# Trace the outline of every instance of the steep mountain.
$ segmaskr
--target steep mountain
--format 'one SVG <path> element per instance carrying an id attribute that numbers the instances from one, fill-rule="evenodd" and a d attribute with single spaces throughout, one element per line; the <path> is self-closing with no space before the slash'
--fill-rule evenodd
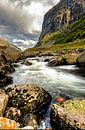
<path id="1" fill-rule="evenodd" d="M 47 12 L 45 16 L 44 15 L 44 19 L 42 27 L 42 31 L 39 38 L 39 42 L 37 43 L 36 47 L 39 47 L 41 44 L 42 39 L 48 34 L 50 35 L 52 33 L 59 31 L 58 33 L 65 29 L 65 28 L 69 29 L 67 28 L 71 28 L 69 27 L 73 25 L 70 25 L 79 20 L 80 19 L 85 15 L 85 1 L 82 0 L 82 3 L 80 0 L 76 2 L 72 0 L 70 0 L 70 2 L 68 5 L 66 0 L 60 0 L 60 1 L 57 5 Z M 75 40 L 74 38 L 73 40 Z M 75 24 L 74 25 L 75 27 Z"/>
<path id="2" fill-rule="evenodd" d="M 75 41 L 78 40 L 76 41 L 84 40 L 85 38 L 85 17 L 82 17 L 82 18 L 71 24 L 67 26 L 56 32 L 51 33 L 44 36 L 41 40 L 41 46 L 43 47 L 47 47 L 58 44 L 70 43 Z"/>

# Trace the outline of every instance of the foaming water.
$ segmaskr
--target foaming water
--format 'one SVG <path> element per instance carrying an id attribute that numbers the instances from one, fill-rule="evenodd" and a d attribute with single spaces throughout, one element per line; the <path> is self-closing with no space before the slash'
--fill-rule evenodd
<path id="1" fill-rule="evenodd" d="M 23 64 L 19 63 L 17 63 L 19 66 L 13 74 L 10 75 L 13 77 L 13 83 L 14 85 L 21 84 L 36 84 L 42 87 L 50 93 L 53 98 L 56 98 L 58 96 L 62 96 L 66 98 L 67 97 L 71 98 L 76 97 L 85 97 L 85 74 L 83 70 L 82 71 L 80 70 L 75 66 L 66 66 L 52 67 L 48 67 L 46 62 L 43 62 L 43 59 L 36 58 L 36 60 L 34 59 L 28 59 L 32 64 L 31 66 L 27 66 Z M 48 110 L 41 121 L 40 126 L 39 124 L 39 129 L 49 129 L 51 128 L 50 119 L 50 111 L 51 109 L 50 106 Z M 82 75 L 83 72 L 83 77 Z M 12 86 L 11 84 L 10 86 Z M 53 100 L 54 102 L 54 99 Z"/>
<path id="2" fill-rule="evenodd" d="M 80 76 L 80 75 L 75 72 L 77 72 L 78 68 L 74 66 L 64 66 L 56 67 L 52 68 L 47 66 L 46 63 L 41 60 L 42 61 L 32 60 L 30 59 L 28 60 L 32 62 L 32 64 L 31 66 L 27 66 L 23 64 L 18 63 L 19 65 L 19 66 L 13 74 L 10 75 L 13 76 L 13 84 L 36 84 L 42 87 L 49 92 L 52 96 L 53 97 L 59 96 L 63 94 L 75 97 L 84 97 L 85 95 L 85 78 Z M 73 73 L 74 71 L 75 73 Z"/>

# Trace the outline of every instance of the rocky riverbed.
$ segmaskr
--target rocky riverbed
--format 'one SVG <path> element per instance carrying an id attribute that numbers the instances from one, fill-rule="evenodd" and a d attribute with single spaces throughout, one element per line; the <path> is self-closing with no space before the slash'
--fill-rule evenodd
<path id="1" fill-rule="evenodd" d="M 54 58 L 52 57 L 47 57 L 39 58 L 41 57 L 36 57 L 34 58 L 28 58 L 25 60 L 21 60 L 21 61 L 17 63 L 13 63 L 13 64 L 15 67 L 15 71 L 13 74 L 9 74 L 9 76 L 13 77 L 13 85 L 9 85 L 6 90 L 5 92 L 8 96 L 9 98 L 5 112 L 5 118 L 8 119 L 15 120 L 16 122 L 16 127 L 26 127 L 24 128 L 34 129 L 32 128 L 39 129 L 45 129 L 50 128 L 50 129 L 55 126 L 55 129 L 56 127 L 56 116 L 53 116 L 54 111 L 56 112 L 55 115 L 57 114 L 58 109 L 54 110 L 53 108 L 55 108 L 53 106 L 63 103 L 63 101 L 71 99 L 69 100 L 72 100 L 68 102 L 72 102 L 74 97 L 75 98 L 80 102 L 79 99 L 85 97 L 84 92 L 85 94 L 85 90 L 84 88 L 85 84 L 84 77 L 84 71 L 82 72 L 78 67 L 74 66 L 64 66 L 50 67 L 48 66 L 48 62 Z M 47 108 L 49 105 L 51 101 L 52 111 L 50 106 L 47 110 Z M 50 112 L 52 113 L 50 119 Z M 28 85 L 29 83 L 34 85 Z M 39 95 L 36 94 L 38 94 L 37 91 L 39 92 Z M 52 103 L 51 100 L 51 96 L 52 98 Z M 69 114 L 69 110 L 67 109 L 68 112 Z M 51 122 L 50 124 L 50 120 L 51 118 Z M 74 127 L 73 125 L 72 129 Z M 49 92 L 50 94 L 47 93 Z M 44 105 L 44 110 L 43 108 Z M 17 125 L 18 122 L 18 126 Z"/>

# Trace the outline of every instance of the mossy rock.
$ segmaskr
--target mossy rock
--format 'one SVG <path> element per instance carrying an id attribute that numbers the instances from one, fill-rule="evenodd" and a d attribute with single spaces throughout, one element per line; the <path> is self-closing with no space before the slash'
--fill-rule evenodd
<path id="1" fill-rule="evenodd" d="M 85 99 L 81 99 L 77 100 L 79 99 L 76 99 L 72 100 L 66 101 L 62 104 L 55 104 L 52 106 L 51 115 L 51 123 L 54 129 L 58 129 L 57 128 L 60 130 L 68 130 L 66 129 L 71 130 L 84 130 L 85 128 Z"/>

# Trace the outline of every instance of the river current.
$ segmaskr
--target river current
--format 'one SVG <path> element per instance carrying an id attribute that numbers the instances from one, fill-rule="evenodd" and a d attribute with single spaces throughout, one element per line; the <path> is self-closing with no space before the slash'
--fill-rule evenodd
<path id="1" fill-rule="evenodd" d="M 73 65 L 65 66 L 49 67 L 47 66 L 47 62 L 44 62 L 44 58 L 28 58 L 27 60 L 33 63 L 32 64 L 31 66 L 28 66 L 24 64 L 23 63 L 22 65 L 23 61 L 21 61 L 17 63 L 18 67 L 17 67 L 15 72 L 10 75 L 11 76 L 13 77 L 13 84 L 8 86 L 9 87 L 13 86 L 11 85 L 26 84 L 36 84 L 41 87 L 42 87 L 50 93 L 53 98 L 53 101 L 51 102 L 55 101 L 54 99 L 59 96 L 66 98 L 80 98 L 85 97 L 85 73 L 84 69 L 80 69 L 77 67 Z M 42 129 L 51 128 L 50 121 L 50 106 L 48 110 L 48 111 L 44 116 L 39 127 L 39 130 Z"/>
<path id="2" fill-rule="evenodd" d="M 64 96 L 64 95 L 72 97 L 85 97 L 85 75 L 84 70 L 80 69 L 73 65 L 67 66 L 50 67 L 47 66 L 47 62 L 46 61 L 45 63 L 43 58 L 37 59 L 29 59 L 31 58 L 27 59 L 31 62 L 32 62 L 32 64 L 31 66 L 27 66 L 23 64 L 21 64 L 22 61 L 18 63 L 19 67 L 17 67 L 15 72 L 12 74 L 11 75 L 13 78 L 13 84 L 36 84 L 42 87 L 50 93 L 53 98 L 55 98 L 57 96 Z"/>

